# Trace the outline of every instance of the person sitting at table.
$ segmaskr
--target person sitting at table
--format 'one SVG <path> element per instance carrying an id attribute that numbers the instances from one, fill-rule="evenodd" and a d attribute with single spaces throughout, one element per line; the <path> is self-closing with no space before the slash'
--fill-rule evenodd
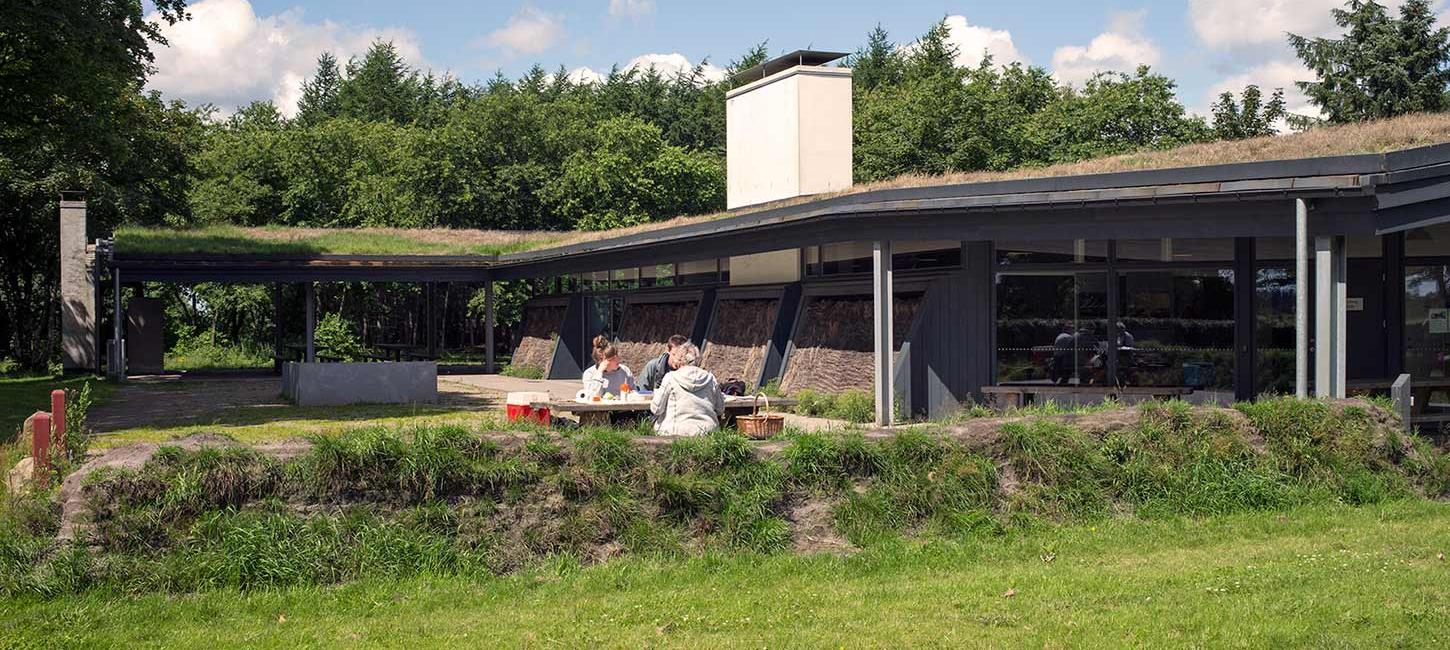
<path id="1" fill-rule="evenodd" d="M 596 363 L 583 372 L 584 397 L 590 399 L 607 395 L 620 396 L 623 386 L 627 385 L 633 388 L 635 379 L 629 367 L 621 363 L 617 349 L 608 339 L 601 335 L 593 339 L 593 356 Z"/>
<path id="2" fill-rule="evenodd" d="M 659 387 L 664 378 L 671 370 L 669 362 L 669 353 L 683 343 L 689 342 L 685 336 L 676 334 L 669 337 L 666 351 L 646 364 L 639 378 L 641 390 L 654 391 Z"/>
<path id="3" fill-rule="evenodd" d="M 694 436 L 716 430 L 725 412 L 724 397 L 713 374 L 699 367 L 700 351 L 693 343 L 685 342 L 675 347 L 669 354 L 669 364 L 673 371 L 666 374 L 661 384 L 652 397 L 650 411 L 656 417 L 655 431 L 662 436 Z"/>

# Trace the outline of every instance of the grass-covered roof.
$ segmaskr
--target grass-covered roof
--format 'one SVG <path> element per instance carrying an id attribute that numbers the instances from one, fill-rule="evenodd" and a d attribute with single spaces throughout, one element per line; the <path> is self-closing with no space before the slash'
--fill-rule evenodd
<path id="1" fill-rule="evenodd" d="M 489 256 L 575 244 L 747 214 L 764 209 L 807 203 L 825 198 L 877 190 L 1166 169 L 1361 154 L 1375 154 L 1450 142 L 1450 114 L 1436 112 L 1365 123 L 1321 128 L 1294 134 L 1189 145 L 1172 149 L 1146 151 L 1076 162 L 998 172 L 959 172 L 940 175 L 907 175 L 884 181 L 861 184 L 834 194 L 809 196 L 725 212 L 684 217 L 607 231 L 545 232 L 444 229 L 361 228 L 353 229 L 211 226 L 188 229 L 123 227 L 116 232 L 116 251 L 125 254 L 186 253 L 229 254 L 460 255 Z"/>

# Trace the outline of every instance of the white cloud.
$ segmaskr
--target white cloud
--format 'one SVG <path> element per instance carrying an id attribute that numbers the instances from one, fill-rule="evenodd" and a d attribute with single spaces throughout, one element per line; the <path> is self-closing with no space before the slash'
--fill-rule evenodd
<path id="1" fill-rule="evenodd" d="M 363 53 L 376 40 L 392 41 L 405 61 L 417 67 L 427 67 L 415 35 L 407 29 L 348 26 L 330 21 L 308 22 L 301 9 L 293 9 L 269 16 L 258 16 L 248 0 L 202 0 L 188 7 L 192 19 L 169 26 L 153 14 L 146 19 L 160 23 L 170 46 L 154 48 L 156 72 L 148 80 L 148 87 L 195 104 L 210 102 L 227 112 L 256 99 L 271 99 L 284 115 L 294 115 L 302 81 L 313 74 L 317 57 L 324 51 L 331 51 L 342 61 Z"/>
<path id="2" fill-rule="evenodd" d="M 610 0 L 608 10 L 609 16 L 617 18 L 638 18 L 655 13 L 656 7 L 654 0 Z"/>
<path id="3" fill-rule="evenodd" d="M 662 54 L 658 53 L 651 53 L 638 56 L 632 59 L 623 66 L 623 70 L 637 70 L 644 71 L 652 68 L 667 79 L 680 74 L 689 74 L 696 67 L 683 54 L 677 53 Z M 702 75 L 705 81 L 714 82 L 724 78 L 726 72 L 721 68 L 707 63 L 702 66 Z"/>
<path id="4" fill-rule="evenodd" d="M 619 68 L 623 72 L 634 70 L 642 72 L 652 69 L 667 79 L 682 74 L 691 74 L 696 66 L 682 53 L 650 53 L 634 57 Z M 568 71 L 567 78 L 572 82 L 578 84 L 594 84 L 601 83 L 607 78 L 607 74 L 599 72 L 587 66 L 581 66 Z M 704 82 L 715 82 L 724 78 L 726 70 L 707 63 L 702 66 L 701 74 Z"/>
<path id="5" fill-rule="evenodd" d="M 975 67 L 980 64 L 984 55 L 991 55 L 995 64 L 1005 66 L 1015 62 L 1027 63 L 1027 58 L 1016 49 L 1010 31 L 969 24 L 964 15 L 950 15 L 943 19 L 948 30 L 947 42 L 956 48 L 957 54 L 954 63 L 960 67 Z M 899 48 L 901 52 L 909 53 L 915 50 L 917 43 L 913 42 L 904 45 Z"/>
<path id="6" fill-rule="evenodd" d="M 578 67 L 568 72 L 566 78 L 572 83 L 581 85 L 586 84 L 595 84 L 602 83 L 606 76 L 588 67 Z"/>
<path id="7" fill-rule="evenodd" d="M 1342 0 L 1189 0 L 1189 19 L 1199 39 L 1205 44 L 1215 48 L 1229 48 L 1241 46 L 1286 43 L 1286 33 L 1318 36 L 1328 34 L 1336 29 L 1330 11 L 1343 5 Z"/>
<path id="8" fill-rule="evenodd" d="M 504 26 L 487 34 L 482 41 L 488 45 L 504 49 L 511 54 L 519 53 L 534 54 L 545 51 L 555 46 L 565 36 L 562 21 L 559 17 L 542 11 L 534 7 L 526 5 L 513 15 Z"/>
<path id="9" fill-rule="evenodd" d="M 1159 50 L 1143 32 L 1142 25 L 1145 11 L 1117 13 L 1111 21 L 1108 30 L 1096 36 L 1085 46 L 1067 46 L 1056 48 L 1052 57 L 1053 74 L 1061 81 L 1080 84 L 1099 71 L 1111 71 L 1130 72 L 1140 65 L 1156 65 L 1160 58 Z"/>

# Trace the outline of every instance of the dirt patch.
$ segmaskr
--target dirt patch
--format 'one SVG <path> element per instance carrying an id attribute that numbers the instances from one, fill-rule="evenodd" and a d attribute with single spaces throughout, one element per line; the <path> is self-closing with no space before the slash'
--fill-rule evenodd
<path id="1" fill-rule="evenodd" d="M 842 554 L 854 551 L 857 548 L 835 530 L 833 513 L 840 500 L 807 499 L 791 506 L 787 514 L 787 520 L 790 524 L 793 550 L 800 553 L 814 554 L 819 553 Z"/>
<path id="2" fill-rule="evenodd" d="M 853 389 L 870 391 L 873 385 L 872 372 L 874 349 L 873 299 L 869 296 L 821 297 L 811 299 L 802 315 L 803 322 L 798 325 L 795 343 L 781 385 L 783 392 L 792 393 L 807 388 L 832 393 Z M 922 294 L 896 296 L 893 307 L 894 351 L 898 353 L 922 305 Z"/>
<path id="3" fill-rule="evenodd" d="M 511 364 L 515 366 L 528 366 L 542 369 L 543 376 L 547 377 L 554 355 L 559 333 L 567 310 L 566 306 L 530 306 L 523 309 L 522 336 L 512 355 Z"/>
<path id="4" fill-rule="evenodd" d="M 643 371 L 644 365 L 651 359 L 666 351 L 668 337 L 677 334 L 689 336 L 700 304 L 696 301 L 658 303 L 635 303 L 627 305 L 616 344 L 622 362 L 637 374 Z"/>
<path id="5" fill-rule="evenodd" d="M 702 354 L 701 366 L 713 373 L 721 380 L 740 379 L 754 389 L 764 366 L 767 347 L 774 327 L 779 304 L 778 299 L 725 299 L 717 302 L 706 344 Z"/>

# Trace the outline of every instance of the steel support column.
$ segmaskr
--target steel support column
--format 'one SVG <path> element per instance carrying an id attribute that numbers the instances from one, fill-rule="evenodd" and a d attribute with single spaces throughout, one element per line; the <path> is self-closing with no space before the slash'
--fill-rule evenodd
<path id="1" fill-rule="evenodd" d="M 304 361 L 310 363 L 315 362 L 316 293 L 315 284 L 307 281 L 304 286 L 305 320 L 305 329 L 304 333 L 305 343 L 305 352 Z"/>
<path id="2" fill-rule="evenodd" d="M 495 326 L 495 296 L 494 283 L 490 281 L 485 284 L 485 373 L 496 373 Z"/>
<path id="3" fill-rule="evenodd" d="M 894 348 L 893 343 L 894 337 L 892 316 L 894 303 L 893 288 L 892 249 L 891 242 L 883 240 L 873 242 L 873 269 L 874 373 L 876 424 L 880 426 L 888 426 L 892 424 L 894 413 L 893 356 Z"/>
<path id="4" fill-rule="evenodd" d="M 1340 236 L 1321 236 L 1315 238 L 1315 397 L 1345 398 L 1346 358 L 1346 281 L 1345 240 Z"/>
<path id="5" fill-rule="evenodd" d="M 1296 262 L 1295 281 L 1296 292 L 1295 325 L 1296 353 L 1295 358 L 1295 392 L 1297 398 L 1303 399 L 1308 397 L 1308 373 L 1309 351 L 1308 316 L 1309 275 L 1308 206 L 1304 199 L 1295 199 Z"/>
<path id="6" fill-rule="evenodd" d="M 274 372 L 281 373 L 283 361 L 286 357 L 284 330 L 284 308 L 281 283 L 273 283 L 271 289 L 271 295 L 273 307 L 273 318 Z"/>
<path id="7" fill-rule="evenodd" d="M 125 368 L 124 317 L 121 295 L 121 269 L 112 268 L 113 291 L 113 337 L 111 341 L 108 357 L 108 373 L 111 378 L 117 380 L 124 380 L 126 376 Z"/>

